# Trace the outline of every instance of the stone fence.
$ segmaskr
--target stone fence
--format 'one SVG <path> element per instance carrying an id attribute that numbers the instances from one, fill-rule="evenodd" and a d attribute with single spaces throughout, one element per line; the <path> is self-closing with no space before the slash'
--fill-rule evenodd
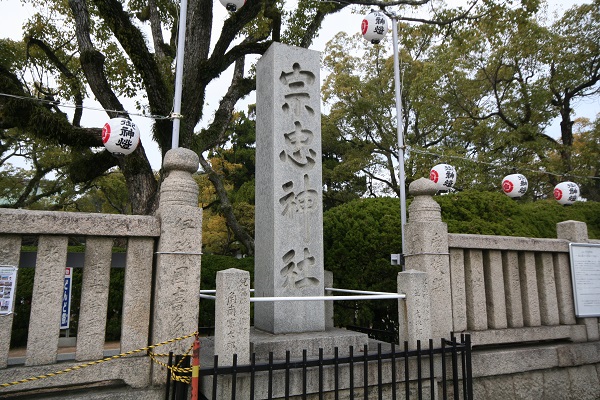
<path id="1" fill-rule="evenodd" d="M 473 348 L 474 398 L 499 399 L 543 398 L 548 399 L 600 399 L 600 339 L 598 318 L 576 318 L 568 243 L 600 243 L 589 239 L 585 222 L 568 221 L 557 224 L 557 239 L 540 239 L 477 235 L 449 234 L 441 218 L 440 206 L 432 199 L 437 190 L 429 180 L 421 179 L 411 183 L 410 194 L 415 197 L 409 209 L 409 220 L 405 228 L 407 236 L 406 270 L 398 274 L 398 290 L 406 295 L 406 301 L 399 304 L 400 321 L 400 342 L 406 340 L 414 348 L 416 340 L 428 337 L 447 337 L 449 332 L 471 334 Z"/>
<path id="2" fill-rule="evenodd" d="M 119 352 L 124 353 L 194 333 L 198 325 L 202 215 L 197 203 L 198 188 L 191 175 L 198 170 L 198 156 L 190 150 L 176 149 L 167 153 L 163 165 L 167 175 L 161 187 L 161 201 L 157 216 L 135 216 L 0 209 L 0 266 L 19 266 L 22 237 L 37 237 L 37 255 L 26 352 L 23 365 L 9 366 L 9 347 L 14 314 L 0 315 L 0 384 L 55 372 L 104 358 L 104 353 L 110 271 L 115 237 L 126 241 L 126 259 L 120 347 Z M 151 362 L 145 350 L 126 357 L 44 379 L 35 380 L 0 389 L 0 397 L 12 392 L 34 391 L 49 387 L 72 386 L 87 387 L 108 382 L 134 390 L 160 385 L 167 375 L 163 368 Z M 85 250 L 79 319 L 74 355 L 70 361 L 57 363 L 64 278 L 70 236 L 85 240 Z M 189 339 L 185 344 L 180 341 L 155 349 L 160 353 L 183 353 L 191 343 Z M 138 398 L 160 398 L 163 394 L 159 390 L 138 394 Z"/>
<path id="3" fill-rule="evenodd" d="M 401 318 L 401 336 L 410 341 L 421 339 L 429 333 L 434 337 L 445 337 L 450 332 L 471 334 L 473 346 L 557 340 L 582 342 L 599 340 L 598 318 L 576 318 L 569 255 L 569 242 L 581 243 L 596 242 L 589 240 L 585 223 L 572 221 L 557 224 L 557 239 L 542 239 L 480 235 L 448 234 L 446 224 L 442 222 L 440 206 L 431 198 L 437 190 L 427 179 L 414 181 L 409 190 L 415 198 L 409 209 L 410 217 L 406 227 L 407 239 L 406 272 L 399 273 L 399 289 L 407 295 L 407 304 Z M 421 283 L 415 286 L 414 279 L 420 279 Z M 417 272 L 426 273 L 421 278 Z"/>

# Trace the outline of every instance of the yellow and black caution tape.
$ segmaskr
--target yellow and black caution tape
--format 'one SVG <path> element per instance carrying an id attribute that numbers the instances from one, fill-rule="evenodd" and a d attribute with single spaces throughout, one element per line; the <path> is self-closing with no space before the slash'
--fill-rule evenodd
<path id="1" fill-rule="evenodd" d="M 164 357 L 170 354 L 162 354 L 149 352 L 149 356 L 151 357 L 152 361 L 161 366 L 170 369 L 171 373 L 171 380 L 176 381 L 183 382 L 189 384 L 192 382 L 190 376 L 186 376 L 178 375 L 175 373 L 185 374 L 193 372 L 191 367 L 181 367 L 181 365 L 186 358 L 189 357 L 189 353 L 193 348 L 193 342 L 189 349 L 185 352 L 177 365 L 170 366 L 166 363 L 160 361 L 155 357 Z"/>
<path id="2" fill-rule="evenodd" d="M 170 369 L 171 375 L 171 380 L 176 381 L 182 382 L 187 384 L 191 384 L 191 377 L 184 375 L 177 375 L 176 373 L 192 373 L 192 367 L 182 368 L 181 365 L 184 361 L 189 355 L 193 348 L 194 344 L 193 343 L 183 355 L 176 366 L 165 366 Z"/>
<path id="3" fill-rule="evenodd" d="M 190 376 L 181 375 L 177 375 L 177 373 L 182 374 L 192 373 L 192 367 L 181 367 L 181 365 L 186 358 L 189 357 L 189 353 L 193 348 L 193 343 L 183 355 L 177 365 L 170 366 L 166 363 L 159 361 L 156 357 L 161 357 L 169 356 L 169 354 L 165 354 L 155 353 L 150 352 L 148 353 L 152 360 L 155 363 L 170 370 L 171 374 L 171 380 L 185 383 L 190 385 L 191 381 Z"/>
<path id="4" fill-rule="evenodd" d="M 52 377 L 71 372 L 79 370 L 84 368 L 127 356 L 152 349 L 158 347 L 189 338 L 197 335 L 198 331 L 194 333 L 155 344 L 142 348 L 126 352 L 99 360 L 93 361 L 68 368 L 60 371 L 23 379 L 21 380 L 0 384 L 0 388 L 4 388 L 20 384 Z"/>

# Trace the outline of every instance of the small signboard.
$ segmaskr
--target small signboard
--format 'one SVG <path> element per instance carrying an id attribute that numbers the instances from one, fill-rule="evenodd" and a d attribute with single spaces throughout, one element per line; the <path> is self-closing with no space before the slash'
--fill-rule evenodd
<path id="1" fill-rule="evenodd" d="M 18 268 L 14 266 L 10 266 L 0 265 L 0 315 L 12 314 L 14 307 L 14 299 L 16 287 L 17 272 Z"/>
<path id="2" fill-rule="evenodd" d="M 569 243 L 569 245 L 575 310 L 577 317 L 596 317 L 600 316 L 600 244 Z"/>
<path id="3" fill-rule="evenodd" d="M 63 293 L 61 313 L 61 322 L 60 329 L 69 329 L 70 317 L 71 300 L 72 278 L 72 272 L 73 268 L 67 267 L 65 271 L 65 276 L 64 280 Z"/>

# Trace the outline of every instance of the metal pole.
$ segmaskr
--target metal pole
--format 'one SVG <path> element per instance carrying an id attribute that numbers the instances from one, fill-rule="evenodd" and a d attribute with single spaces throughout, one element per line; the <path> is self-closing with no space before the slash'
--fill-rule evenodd
<path id="1" fill-rule="evenodd" d="M 394 14 L 391 16 L 393 37 L 394 67 L 397 125 L 397 133 L 399 153 L 398 152 L 399 170 L 399 187 L 401 211 L 401 226 L 402 248 L 402 252 L 400 256 L 400 264 L 404 270 L 405 240 L 406 208 L 405 179 L 404 157 L 405 149 L 403 133 L 402 110 L 400 84 L 399 61 L 397 23 L 397 19 Z"/>
<path id="2" fill-rule="evenodd" d="M 179 147 L 179 133 L 181 118 L 181 106 L 182 88 L 183 70 L 185 47 L 186 26 L 187 12 L 187 0 L 180 0 L 180 6 L 177 49 L 176 59 L 175 84 L 174 104 L 172 117 L 173 117 L 172 149 Z"/>
<path id="3" fill-rule="evenodd" d="M 192 360 L 192 364 L 191 387 L 192 391 L 191 396 L 191 400 L 198 400 L 199 396 L 199 364 L 200 366 L 199 360 L 200 344 L 198 336 L 196 334 L 193 345 Z"/>

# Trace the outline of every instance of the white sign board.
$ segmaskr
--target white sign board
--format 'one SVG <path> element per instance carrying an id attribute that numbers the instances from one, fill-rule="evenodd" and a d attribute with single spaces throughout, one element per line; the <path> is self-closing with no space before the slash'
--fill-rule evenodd
<path id="1" fill-rule="evenodd" d="M 600 316 L 600 244 L 593 244 L 569 243 L 573 289 L 574 295 L 575 310 L 577 317 L 596 317 Z"/>
<path id="2" fill-rule="evenodd" d="M 61 322 L 60 329 L 69 329 L 70 317 L 71 301 L 72 279 L 72 274 L 73 268 L 67 267 L 65 271 L 65 274 L 63 290 L 63 295 L 61 313 Z"/>
<path id="3" fill-rule="evenodd" d="M 10 314 L 13 312 L 16 287 L 17 272 L 18 268 L 14 266 L 8 266 L 0 265 L 0 315 L 5 315 Z"/>

